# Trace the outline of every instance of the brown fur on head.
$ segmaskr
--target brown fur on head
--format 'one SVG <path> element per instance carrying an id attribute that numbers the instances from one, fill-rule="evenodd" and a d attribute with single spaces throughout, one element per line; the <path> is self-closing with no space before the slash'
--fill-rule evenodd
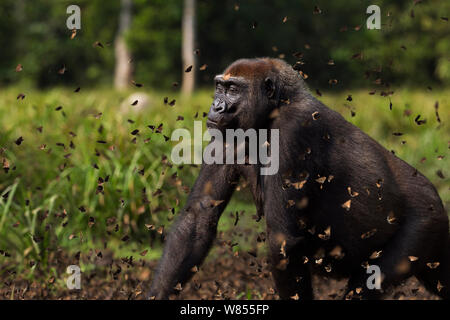
<path id="1" fill-rule="evenodd" d="M 307 87 L 299 73 L 293 69 L 290 65 L 283 60 L 274 58 L 262 57 L 264 58 L 242 59 L 237 60 L 227 67 L 223 73 L 223 78 L 234 77 L 241 77 L 251 81 L 252 82 L 264 80 L 267 77 L 271 77 L 279 91 L 279 98 L 286 100 L 300 93 L 308 91 Z"/>
<path id="2" fill-rule="evenodd" d="M 268 58 L 262 58 L 260 59 L 240 59 L 231 64 L 224 72 L 223 75 L 226 77 L 230 76 L 235 77 L 241 77 L 245 78 L 249 80 L 253 80 L 256 78 L 261 78 L 269 73 L 273 69 L 273 65 L 272 61 Z"/>

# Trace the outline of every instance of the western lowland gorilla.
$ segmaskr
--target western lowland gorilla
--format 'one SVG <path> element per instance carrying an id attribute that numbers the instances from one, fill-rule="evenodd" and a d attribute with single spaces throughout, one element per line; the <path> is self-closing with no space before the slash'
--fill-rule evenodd
<path id="1" fill-rule="evenodd" d="M 218 221 L 231 196 L 239 178 L 245 179 L 249 185 L 259 214 L 265 217 L 272 273 L 280 298 L 312 299 L 311 269 L 318 268 L 349 279 L 346 298 L 359 299 L 379 298 L 385 289 L 413 275 L 422 281 L 428 289 L 446 299 L 450 298 L 450 253 L 449 220 L 439 196 L 432 183 L 414 168 L 398 158 L 336 112 L 328 108 L 310 94 L 299 73 L 282 60 L 266 58 L 237 60 L 215 78 L 216 86 L 215 97 L 208 115 L 207 127 L 221 130 L 230 129 L 279 129 L 279 171 L 274 175 L 260 175 L 261 164 L 204 164 L 183 209 L 171 229 L 148 295 L 152 299 L 167 299 L 177 284 L 186 282 L 204 259 L 215 237 Z M 381 284 L 378 288 L 368 285 L 369 270 L 372 265 L 379 267 Z"/>

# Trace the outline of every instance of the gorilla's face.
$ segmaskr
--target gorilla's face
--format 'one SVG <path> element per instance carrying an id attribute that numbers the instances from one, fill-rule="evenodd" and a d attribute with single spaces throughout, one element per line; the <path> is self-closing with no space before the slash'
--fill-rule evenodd
<path id="1" fill-rule="evenodd" d="M 240 128 L 244 130 L 251 128 L 257 129 L 262 119 L 266 118 L 269 107 L 269 99 L 273 93 L 274 89 L 273 82 L 268 78 L 250 80 L 240 76 L 232 76 L 227 74 L 215 76 L 215 82 L 216 86 L 214 100 L 209 111 L 207 123 L 207 128 L 216 128 L 222 131 L 226 129 L 236 129 Z"/>
<path id="2" fill-rule="evenodd" d="M 216 128 L 220 130 L 229 129 L 233 129 L 241 127 L 243 118 L 245 118 L 245 113 L 250 111 L 247 101 L 248 100 L 249 92 L 248 84 L 245 79 L 237 77 L 226 77 L 220 75 L 215 77 L 216 88 L 213 102 L 208 115 L 207 126 L 210 128 Z"/>

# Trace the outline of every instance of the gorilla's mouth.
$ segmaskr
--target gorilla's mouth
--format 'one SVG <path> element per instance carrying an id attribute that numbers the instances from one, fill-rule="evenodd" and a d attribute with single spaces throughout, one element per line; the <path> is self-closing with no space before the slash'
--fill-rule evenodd
<path id="1" fill-rule="evenodd" d="M 208 119 L 207 120 L 206 124 L 208 128 L 219 128 L 218 122 Z"/>

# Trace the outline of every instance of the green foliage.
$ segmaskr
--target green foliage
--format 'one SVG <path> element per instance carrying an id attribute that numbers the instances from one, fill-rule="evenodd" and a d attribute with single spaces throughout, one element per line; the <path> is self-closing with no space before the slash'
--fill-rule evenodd
<path id="1" fill-rule="evenodd" d="M 180 56 L 181 52 L 181 24 L 182 8 L 179 0 L 164 0 L 147 2 L 143 0 L 135 1 L 136 13 L 131 29 L 127 36 L 129 45 L 136 64 L 136 78 L 157 87 L 166 87 L 179 80 L 182 72 Z"/>
<path id="2" fill-rule="evenodd" d="M 119 110 L 123 94 L 95 91 L 75 93 L 67 90 L 54 90 L 42 93 L 36 91 L 28 92 L 25 100 L 18 102 L 14 90 L 8 90 L 0 100 L 1 113 L 7 112 L 9 116 L 0 118 L 0 133 L 1 158 L 8 161 L 9 171 L 0 173 L 0 209 L 3 213 L 0 223 L 0 246 L 20 256 L 32 253 L 35 258 L 45 259 L 46 248 L 62 245 L 70 246 L 72 250 L 80 247 L 83 242 L 99 237 L 103 239 L 110 233 L 109 239 L 120 239 L 125 236 L 145 238 L 159 238 L 155 231 L 148 232 L 144 224 L 164 225 L 172 217 L 171 208 L 178 210 L 178 199 L 183 200 L 185 193 L 181 179 L 173 176 L 176 171 L 184 179 L 191 181 L 193 170 L 188 165 L 181 169 L 172 166 L 163 156 L 170 156 L 171 142 L 165 140 L 164 135 L 168 135 L 175 124 L 176 117 L 170 107 L 164 105 L 162 96 L 154 95 L 151 104 L 151 113 L 146 115 L 122 114 Z M 160 123 L 164 123 L 162 134 L 153 133 L 148 124 L 158 127 Z M 179 113 L 192 120 L 193 114 Z M 137 136 L 130 133 L 136 129 L 141 130 Z M 23 141 L 19 146 L 15 142 L 21 136 Z M 127 105 L 131 112 L 133 106 Z M 104 189 L 99 193 L 99 186 Z"/>
<path id="3" fill-rule="evenodd" d="M 221 71 L 228 64 L 237 58 L 261 56 L 283 57 L 291 63 L 295 63 L 294 52 L 303 52 L 302 71 L 309 76 L 308 81 L 313 88 L 329 88 L 329 79 L 338 79 L 337 88 L 366 87 L 381 78 L 384 84 L 407 84 L 423 87 L 450 84 L 449 40 L 449 25 L 444 16 L 450 11 L 450 2 L 440 0 L 428 0 L 415 3 L 410 0 L 385 0 L 376 2 L 381 8 L 381 30 L 366 30 L 366 8 L 373 2 L 356 0 L 321 2 L 290 0 L 264 2 L 255 0 L 243 1 L 228 0 L 222 1 L 197 0 L 197 36 L 196 47 L 200 50 L 198 65 L 208 64 L 208 69 L 198 73 L 199 84 L 209 84 L 213 75 Z M 0 4 L 0 46 L 0 84 L 22 81 L 38 86 L 110 84 L 114 70 L 114 40 L 117 34 L 120 1 L 80 0 L 82 27 L 72 41 L 66 26 L 68 0 L 31 1 L 19 0 L 3 0 Z M 160 0 L 156 1 L 134 0 L 132 25 L 126 36 L 133 58 L 136 80 L 160 88 L 166 88 L 174 82 L 179 82 L 183 71 L 181 64 L 181 34 L 182 0 Z M 24 66 L 23 72 L 17 74 L 14 70 L 18 62 Z M 68 69 L 63 77 L 56 72 L 64 65 Z M 95 41 L 100 41 L 105 48 L 92 46 Z M 362 59 L 351 59 L 356 53 L 362 53 Z M 335 65 L 327 65 L 330 59 L 334 59 Z"/>
<path id="4" fill-rule="evenodd" d="M 6 82 L 22 81 L 41 86 L 46 86 L 56 84 L 66 84 L 75 85 L 110 81 L 113 72 L 114 62 L 114 53 L 111 46 L 117 29 L 118 1 L 110 1 L 106 7 L 102 0 L 83 0 L 77 2 L 81 9 L 81 28 L 74 39 L 70 40 L 71 32 L 66 26 L 66 20 L 69 16 L 66 12 L 66 8 L 73 3 L 69 0 L 36 2 L 14 1 L 5 0 L 0 3 L 0 12 L 6 10 L 9 18 L 8 27 L 0 30 L 0 41 L 4 42 L 0 56 L 4 64 L 1 74 L 1 81 Z M 13 70 L 19 62 L 25 67 L 21 73 L 17 73 Z M 98 40 L 105 46 L 104 50 L 92 45 Z M 58 74 L 58 70 L 65 66 L 66 72 L 62 75 Z M 9 34 L 10 27 L 15 30 Z"/>

